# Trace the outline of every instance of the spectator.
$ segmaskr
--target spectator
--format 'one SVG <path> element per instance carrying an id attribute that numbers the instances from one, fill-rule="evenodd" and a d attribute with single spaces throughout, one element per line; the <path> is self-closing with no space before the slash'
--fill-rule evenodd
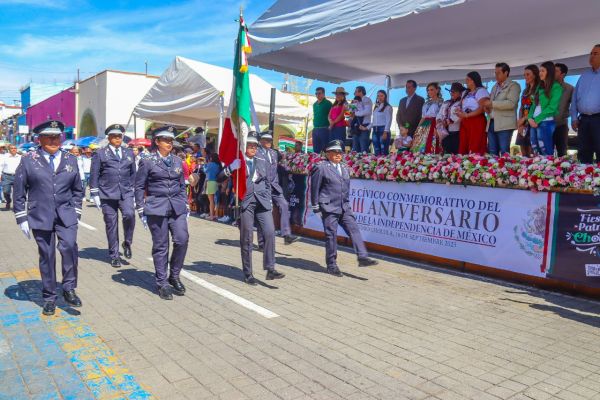
<path id="1" fill-rule="evenodd" d="M 573 86 L 565 82 L 565 78 L 568 72 L 568 67 L 562 63 L 555 63 L 555 75 L 556 81 L 563 87 L 563 93 L 560 100 L 558 113 L 555 118 L 556 127 L 553 135 L 553 139 L 557 154 L 560 157 L 567 155 L 568 143 L 568 134 L 569 130 L 568 125 L 569 111 L 572 95 L 574 90 Z"/>
<path id="2" fill-rule="evenodd" d="M 92 154 L 92 150 L 88 147 L 83 148 L 83 153 L 81 159 L 83 168 L 84 180 L 82 181 L 83 187 L 84 196 L 85 196 L 85 192 L 89 182 L 91 168 Z M 85 198 L 87 202 L 91 202 L 89 195 Z"/>
<path id="3" fill-rule="evenodd" d="M 423 106 L 420 120 L 417 129 L 414 134 L 411 150 L 415 152 L 436 154 L 441 152 L 442 147 L 436 131 L 436 118 L 440 110 L 443 100 L 441 96 L 441 88 L 437 82 L 427 84 L 427 100 Z"/>
<path id="4" fill-rule="evenodd" d="M 373 104 L 370 98 L 366 94 L 366 90 L 364 86 L 357 86 L 355 90 L 355 95 L 358 100 L 356 104 L 356 109 L 353 120 L 354 126 L 351 126 L 353 145 L 352 150 L 358 152 L 368 152 L 370 145 L 370 131 L 369 127 L 371 122 Z"/>
<path id="5" fill-rule="evenodd" d="M 194 187 L 192 191 L 193 193 L 193 198 L 196 203 L 195 211 L 202 217 L 208 216 L 209 208 L 208 199 L 205 193 L 206 183 L 206 175 L 204 171 L 205 163 L 205 157 L 196 157 L 196 165 L 193 173 L 198 175 L 198 183 Z"/>
<path id="6" fill-rule="evenodd" d="M 410 149 L 412 145 L 413 138 L 412 137 L 408 135 L 408 131 L 405 130 L 405 131 L 398 134 L 394 141 L 394 146 L 396 149 L 398 153 L 400 153 L 406 151 L 410 151 Z"/>
<path id="7" fill-rule="evenodd" d="M 346 98 L 348 94 L 343 87 L 338 87 L 334 93 L 335 95 L 335 100 L 331 107 L 328 117 L 330 133 L 329 136 L 329 141 L 334 140 L 339 140 L 345 143 L 346 137 L 346 129 L 345 112 L 347 111 L 348 105 Z"/>
<path id="8" fill-rule="evenodd" d="M 139 162 L 141 158 L 140 153 L 139 147 L 135 147 L 135 145 L 132 149 L 132 150 L 134 157 L 135 167 L 136 173 L 139 168 Z"/>
<path id="9" fill-rule="evenodd" d="M 457 154 L 459 150 L 460 117 L 458 117 L 458 113 L 461 109 L 461 100 L 462 94 L 465 90 L 465 88 L 460 82 L 455 82 L 451 85 L 450 92 L 451 98 L 443 103 L 437 116 L 437 120 L 436 125 L 439 131 L 443 128 L 447 134 L 439 136 L 445 136 L 442 140 L 442 145 L 444 153 L 449 154 Z"/>
<path id="10" fill-rule="evenodd" d="M 540 83 L 539 70 L 536 65 L 532 64 L 524 68 L 524 77 L 526 86 L 521 95 L 521 104 L 519 112 L 518 129 L 516 144 L 520 146 L 522 156 L 528 157 L 532 156 L 533 150 L 531 146 L 530 129 L 528 122 L 530 110 L 533 98 L 538 89 Z"/>
<path id="11" fill-rule="evenodd" d="M 417 84 L 414 80 L 408 80 L 406 83 L 406 94 L 408 95 L 400 100 L 396 120 L 401 134 L 405 131 L 409 136 L 413 136 L 421 119 L 422 109 L 425 101 L 422 97 L 416 94 Z"/>
<path id="12" fill-rule="evenodd" d="M 374 107 L 372 119 L 372 138 L 374 153 L 376 155 L 388 155 L 391 141 L 390 129 L 392 120 L 393 110 L 392 106 L 389 104 L 386 91 L 380 89 L 377 93 L 377 99 Z"/>
<path id="13" fill-rule="evenodd" d="M 461 110 L 456 114 L 461 120 L 459 138 L 459 153 L 464 154 L 475 153 L 483 155 L 487 150 L 487 139 L 486 130 L 487 121 L 484 112 L 484 106 L 489 100 L 489 93 L 483 86 L 480 74 L 475 71 L 467 73 L 466 80 L 467 89 L 463 94 L 461 102 Z"/>
<path id="14" fill-rule="evenodd" d="M 600 161 L 600 44 L 595 45 L 590 54 L 589 61 L 591 68 L 587 70 L 581 75 L 575 88 L 572 99 L 570 112 L 572 121 L 573 130 L 577 131 L 579 144 L 578 157 L 581 162 L 586 163 L 592 163 L 595 155 L 596 157 L 596 162 Z"/>
<path id="15" fill-rule="evenodd" d="M 554 150 L 553 136 L 555 128 L 555 123 L 554 119 L 558 112 L 559 105 L 563 90 L 561 85 L 555 81 L 555 66 L 553 62 L 547 61 L 540 66 L 540 85 L 534 98 L 531 108 L 534 110 L 528 121 L 530 128 L 530 135 L 532 147 L 536 153 L 544 155 L 554 155 Z"/>
<path id="16" fill-rule="evenodd" d="M 7 154 L 6 153 L 6 149 L 4 145 L 0 144 L 0 166 L 2 166 L 3 161 Z M 4 196 L 2 188 L 2 184 L 1 175 L 0 177 L 0 201 L 3 202 L 4 202 Z"/>
<path id="17" fill-rule="evenodd" d="M 294 145 L 294 153 L 303 153 L 303 145 L 301 141 L 296 141 Z"/>
<path id="18" fill-rule="evenodd" d="M 321 153 L 324 149 L 329 140 L 329 123 L 328 118 L 332 103 L 325 96 L 325 89 L 322 87 L 317 87 L 315 93 L 317 100 L 313 105 L 313 130 L 312 132 L 313 148 L 314 153 Z"/>
<path id="19" fill-rule="evenodd" d="M 85 188 L 85 183 L 84 185 L 85 178 L 83 162 L 83 158 L 82 158 L 80 149 L 79 147 L 74 145 L 70 148 L 69 153 L 76 157 L 80 178 L 82 184 L 82 188 Z"/>
<path id="20" fill-rule="evenodd" d="M 520 93 L 521 89 L 519 84 L 509 79 L 510 71 L 509 65 L 505 63 L 498 63 L 495 67 L 495 71 L 496 83 L 493 87 L 490 96 L 490 102 L 488 105 L 489 115 L 488 130 L 488 153 L 495 155 L 510 153 L 510 145 L 512 138 L 513 132 L 517 127 L 517 111 Z"/>
<path id="21" fill-rule="evenodd" d="M 218 191 L 217 178 L 221 170 L 221 166 L 217 152 L 210 155 L 211 157 L 210 162 L 204 167 L 204 171 L 206 175 L 206 190 L 205 192 L 208 197 L 209 201 L 209 215 L 206 219 L 213 221 L 217 219 L 217 215 L 215 205 L 215 195 Z"/>
<path id="22" fill-rule="evenodd" d="M 14 182 L 16 170 L 21 160 L 21 155 L 17 153 L 17 147 L 11 143 L 8 147 L 9 153 L 4 155 L 5 156 L 1 159 L 0 168 L 0 180 L 2 183 L 2 189 L 6 203 L 5 208 L 6 210 L 10 210 L 12 197 L 11 194 Z"/>

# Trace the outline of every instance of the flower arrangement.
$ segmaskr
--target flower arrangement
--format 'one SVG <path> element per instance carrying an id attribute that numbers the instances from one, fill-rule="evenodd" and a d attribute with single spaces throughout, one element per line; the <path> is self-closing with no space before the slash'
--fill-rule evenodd
<path id="1" fill-rule="evenodd" d="M 523 189 L 538 191 L 590 191 L 596 193 L 600 192 L 600 164 L 581 164 L 571 157 L 536 156 L 531 158 L 506 155 L 500 156 L 484 155 L 441 155 L 406 152 L 385 156 L 377 156 L 370 154 L 353 152 L 344 155 L 344 162 L 349 167 L 352 178 L 400 182 L 428 182 Z M 313 153 L 286 154 L 282 159 L 281 164 L 288 172 L 296 174 L 308 174 L 314 164 L 325 159 L 321 155 Z"/>

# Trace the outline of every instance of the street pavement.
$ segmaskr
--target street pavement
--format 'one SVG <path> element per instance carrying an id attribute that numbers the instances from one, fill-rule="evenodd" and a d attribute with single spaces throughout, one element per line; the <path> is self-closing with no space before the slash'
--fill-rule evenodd
<path id="1" fill-rule="evenodd" d="M 339 266 L 346 275 L 339 279 L 323 272 L 324 248 L 322 243 L 307 239 L 287 247 L 277 238 L 277 268 L 288 276 L 280 281 L 264 281 L 260 253 L 254 253 L 255 274 L 263 283 L 251 288 L 240 281 L 242 277 L 237 228 L 190 217 L 190 243 L 182 281 L 187 287 L 186 296 L 163 301 L 155 294 L 150 235 L 138 221 L 134 239 L 132 260 L 118 270 L 109 267 L 101 212 L 86 204 L 79 232 L 79 293 L 84 305 L 77 311 L 60 302 L 56 317 L 41 317 L 37 252 L 34 241 L 25 239 L 15 223 L 13 212 L 0 211 L 0 399 L 119 399 L 349 399 L 600 399 L 600 303 L 407 261 L 378 256 L 379 266 L 358 269 L 354 255 L 346 249 L 339 253 Z"/>

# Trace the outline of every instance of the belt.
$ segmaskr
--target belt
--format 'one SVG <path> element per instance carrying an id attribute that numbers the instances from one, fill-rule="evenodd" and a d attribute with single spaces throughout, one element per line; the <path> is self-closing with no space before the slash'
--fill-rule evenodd
<path id="1" fill-rule="evenodd" d="M 12 174 L 3 172 L 2 175 L 13 176 L 15 176 L 15 174 Z"/>
<path id="2" fill-rule="evenodd" d="M 591 118 L 600 117 L 600 113 L 595 113 L 593 114 L 580 114 L 580 117 L 586 117 Z"/>

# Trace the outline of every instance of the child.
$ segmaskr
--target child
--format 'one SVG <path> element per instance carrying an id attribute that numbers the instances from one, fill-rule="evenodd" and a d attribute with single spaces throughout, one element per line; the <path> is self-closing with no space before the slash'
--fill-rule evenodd
<path id="1" fill-rule="evenodd" d="M 397 150 L 398 153 L 410 150 L 412 143 L 412 137 L 408 135 L 408 131 L 406 130 L 402 130 L 396 137 L 394 141 L 394 145 Z"/>

